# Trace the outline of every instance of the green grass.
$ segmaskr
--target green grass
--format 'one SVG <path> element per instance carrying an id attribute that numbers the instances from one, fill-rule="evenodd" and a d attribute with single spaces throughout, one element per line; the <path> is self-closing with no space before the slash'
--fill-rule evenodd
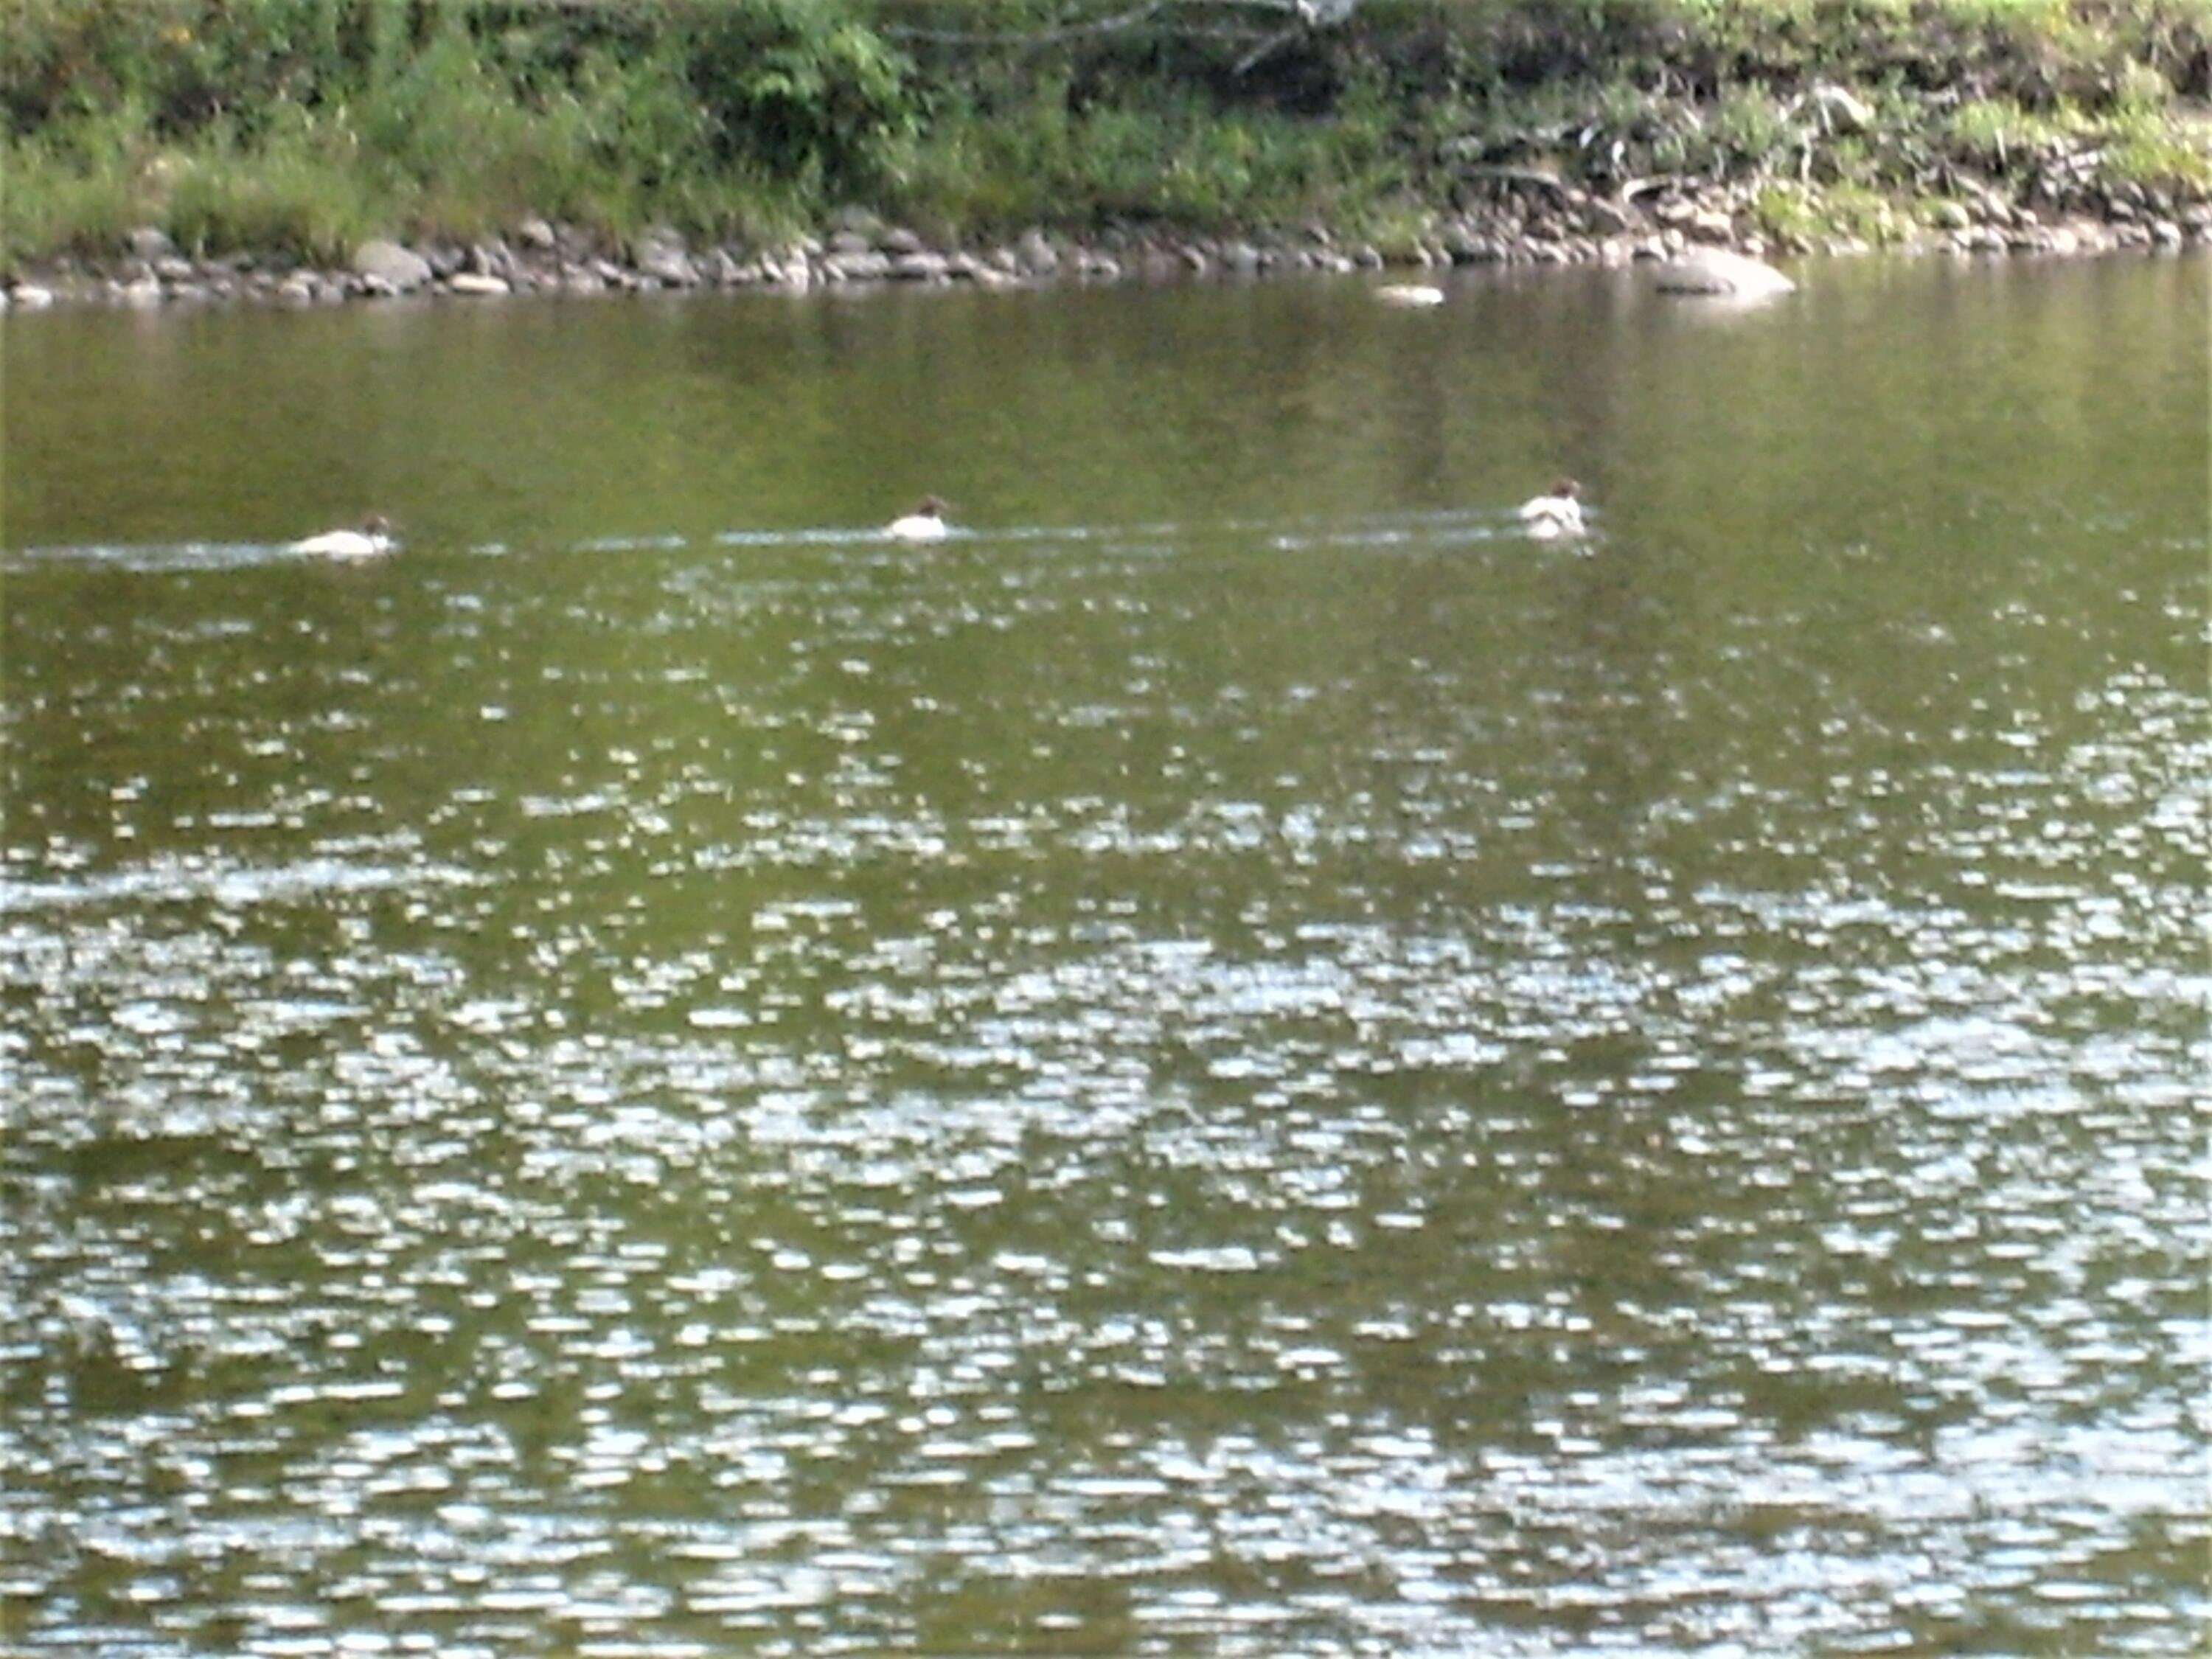
<path id="1" fill-rule="evenodd" d="M 1947 164 L 2010 181 L 2061 149 L 2101 149 L 2099 177 L 2200 191 L 2212 185 L 2203 120 L 2211 0 L 1368 0 L 1349 25 L 1245 62 L 1251 43 L 1183 29 L 1203 9 L 1172 3 L 1138 28 L 1004 44 L 1020 27 L 1126 9 L 1103 0 L 0 0 L 9 8 L 0 64 L 0 259 L 110 252 L 134 225 L 159 224 L 187 246 L 332 257 L 371 232 L 468 239 L 544 214 L 619 240 L 659 221 L 720 235 L 782 236 L 848 202 L 872 206 L 945 234 L 1135 221 L 1218 230 L 1322 221 L 1407 247 L 1448 208 L 1469 160 L 1550 167 L 1600 187 L 1662 173 L 1744 182 L 1765 191 L 1760 218 L 1796 235 L 1881 223 L 1876 207 L 1928 189 Z M 1822 130 L 1800 99 L 1817 82 L 1847 85 L 1877 113 L 1867 131 Z M 997 36 L 999 45 L 939 40 L 928 29 Z"/>

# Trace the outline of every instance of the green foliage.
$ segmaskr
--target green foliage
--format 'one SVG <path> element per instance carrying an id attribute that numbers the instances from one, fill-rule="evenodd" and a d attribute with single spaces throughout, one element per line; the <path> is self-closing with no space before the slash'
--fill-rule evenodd
<path id="1" fill-rule="evenodd" d="M 309 113 L 288 105 L 254 145 L 241 148 L 211 137 L 173 162 L 161 218 L 180 246 L 211 252 L 228 251 L 280 252 L 309 260 L 336 261 L 380 227 L 387 200 L 323 143 Z"/>
<path id="2" fill-rule="evenodd" d="M 2112 126 L 2112 142 L 2103 155 L 2102 172 L 2108 180 L 2160 186 L 2178 185 L 2200 191 L 2212 188 L 2212 126 L 2139 105 L 2123 112 Z"/>
<path id="3" fill-rule="evenodd" d="M 1097 225 L 1114 221 L 1148 221 L 1208 229 L 1283 222 L 1308 217 L 1345 218 L 1406 184 L 1410 168 L 1392 130 L 1392 111 L 1373 96 L 1355 100 L 1333 120 L 1317 123 L 1267 111 L 1224 110 L 1196 88 L 1170 95 L 1156 88 L 1143 103 L 1078 100 L 1066 81 L 1048 76 L 1021 99 L 949 104 L 939 111 L 897 201 L 907 210 L 948 230 L 1004 229 L 1037 222 Z"/>
<path id="4" fill-rule="evenodd" d="M 1705 125 L 1717 172 L 1727 173 L 1785 154 L 1801 132 L 1778 98 L 1756 86 L 1727 87 L 1711 109 Z"/>
<path id="5" fill-rule="evenodd" d="M 1848 184 L 1822 188 L 1777 181 L 1761 188 L 1752 207 L 1752 218 L 1763 234 L 1787 244 L 1812 245 L 1828 236 L 1854 237 L 1875 245 L 1896 240 L 1904 234 L 1906 223 L 1887 197 L 1877 191 Z"/>
<path id="6" fill-rule="evenodd" d="M 155 192 L 145 169 L 152 155 L 146 137 L 149 118 L 143 107 L 127 100 L 112 111 L 45 130 L 9 144 L 0 173 L 0 252 L 11 261 L 30 254 L 57 251 L 92 252 L 111 247 L 130 227 L 143 222 L 143 209 Z"/>
<path id="7" fill-rule="evenodd" d="M 1762 210 L 1777 227 L 1830 228 L 1958 165 L 2023 180 L 2071 149 L 2101 148 L 2105 176 L 2203 188 L 2208 149 L 2182 105 L 2212 94 L 2212 0 L 1370 0 L 1340 28 L 1280 38 L 1277 18 L 1176 0 L 1114 29 L 1066 27 L 1130 12 L 1105 0 L 3 0 L 6 41 L 0 57 L 0 236 L 10 255 L 107 246 L 133 223 L 161 222 L 186 241 L 328 252 L 368 228 L 472 237 L 540 213 L 621 237 L 658 220 L 696 229 L 786 234 L 844 201 L 867 203 L 944 230 L 1147 220 L 1219 228 L 1322 218 L 1410 243 L 1425 233 L 1463 158 L 1551 167 L 1597 185 L 1669 172 L 1810 186 Z M 1820 83 L 1848 86 L 1875 114 L 1863 127 L 1830 130 L 1804 95 Z"/>
<path id="8" fill-rule="evenodd" d="M 836 0 L 754 0 L 743 7 L 707 7 L 682 30 L 689 83 L 714 125 L 715 150 L 722 161 L 748 162 L 769 176 L 789 180 L 808 194 L 868 191 L 896 179 L 910 161 L 918 113 L 905 83 L 906 61 Z"/>
<path id="9" fill-rule="evenodd" d="M 1942 125 L 1952 154 L 1984 168 L 2001 173 L 2027 165 L 2058 140 L 2064 131 L 2058 121 L 2005 100 L 1976 99 L 1957 106 Z"/>

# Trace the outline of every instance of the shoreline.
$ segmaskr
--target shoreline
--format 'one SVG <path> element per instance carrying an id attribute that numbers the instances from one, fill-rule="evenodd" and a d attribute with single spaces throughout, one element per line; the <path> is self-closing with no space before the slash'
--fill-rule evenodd
<path id="1" fill-rule="evenodd" d="M 0 289 L 0 311 L 90 306 L 149 309 L 240 304 L 310 307 L 411 295 L 457 300 L 757 289 L 793 294 L 843 287 L 1036 287 L 1068 281 L 1246 279 L 1303 272 L 1420 271 L 1461 266 L 1659 265 L 1700 252 L 1723 251 L 1756 258 L 1855 256 L 1885 251 L 1909 255 L 2079 257 L 2212 247 L 2212 202 L 2180 203 L 2151 187 L 2061 210 L 2033 210 L 1992 191 L 1929 203 L 1914 234 L 1875 240 L 1847 234 L 1768 237 L 1747 224 L 1754 205 L 1743 189 L 1683 181 L 1642 181 L 1627 201 L 1531 169 L 1498 179 L 1487 202 L 1388 247 L 1318 225 L 1214 236 L 1121 227 L 1080 237 L 1032 227 L 1012 239 L 939 246 L 865 209 L 842 209 L 818 231 L 769 246 L 691 241 L 671 228 L 655 229 L 624 246 L 539 218 L 525 218 L 513 234 L 466 242 L 368 240 L 344 268 L 305 263 L 280 253 L 189 256 L 153 226 L 129 232 L 117 257 L 25 264 Z"/>

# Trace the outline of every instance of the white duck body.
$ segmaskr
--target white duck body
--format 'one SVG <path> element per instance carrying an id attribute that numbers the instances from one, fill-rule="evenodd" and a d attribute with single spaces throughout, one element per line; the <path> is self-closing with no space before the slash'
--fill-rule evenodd
<path id="1" fill-rule="evenodd" d="M 933 497 L 925 499 L 915 510 L 893 520 L 884 527 L 884 534 L 893 539 L 911 542 L 933 542 L 945 540 L 950 532 L 943 516 L 944 503 Z"/>
<path id="2" fill-rule="evenodd" d="M 334 530 L 289 543 L 288 551 L 297 555 L 345 559 L 377 557 L 392 551 L 397 544 L 385 520 L 373 518 L 361 528 Z"/>
<path id="3" fill-rule="evenodd" d="M 1586 527 L 1577 495 L 1579 486 L 1564 480 L 1550 492 L 1533 498 L 1521 506 L 1517 512 L 1527 534 L 1536 539 L 1552 539 L 1583 534 Z"/>

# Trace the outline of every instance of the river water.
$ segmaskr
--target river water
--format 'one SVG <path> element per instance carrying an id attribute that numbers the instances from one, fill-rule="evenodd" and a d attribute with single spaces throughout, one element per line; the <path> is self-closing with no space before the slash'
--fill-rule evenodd
<path id="1" fill-rule="evenodd" d="M 0 1635 L 49 1656 L 1376 1655 L 2182 1655 L 2204 1638 L 2208 1529 L 2206 265 L 2131 258 L 2076 264 L 1832 263 L 1758 313 L 1659 301 L 1620 272 L 1463 277 L 1440 309 L 1392 311 L 1355 279 L 1223 287 L 10 317 L 6 319 L 4 1060 Z M 283 540 L 375 508 L 401 521 L 402 554 L 352 568 L 289 556 Z M 1564 469 L 1584 480 L 1596 531 L 1581 547 L 1522 540 L 1510 507 Z M 927 489 L 954 501 L 955 538 L 906 550 L 870 532 Z"/>

